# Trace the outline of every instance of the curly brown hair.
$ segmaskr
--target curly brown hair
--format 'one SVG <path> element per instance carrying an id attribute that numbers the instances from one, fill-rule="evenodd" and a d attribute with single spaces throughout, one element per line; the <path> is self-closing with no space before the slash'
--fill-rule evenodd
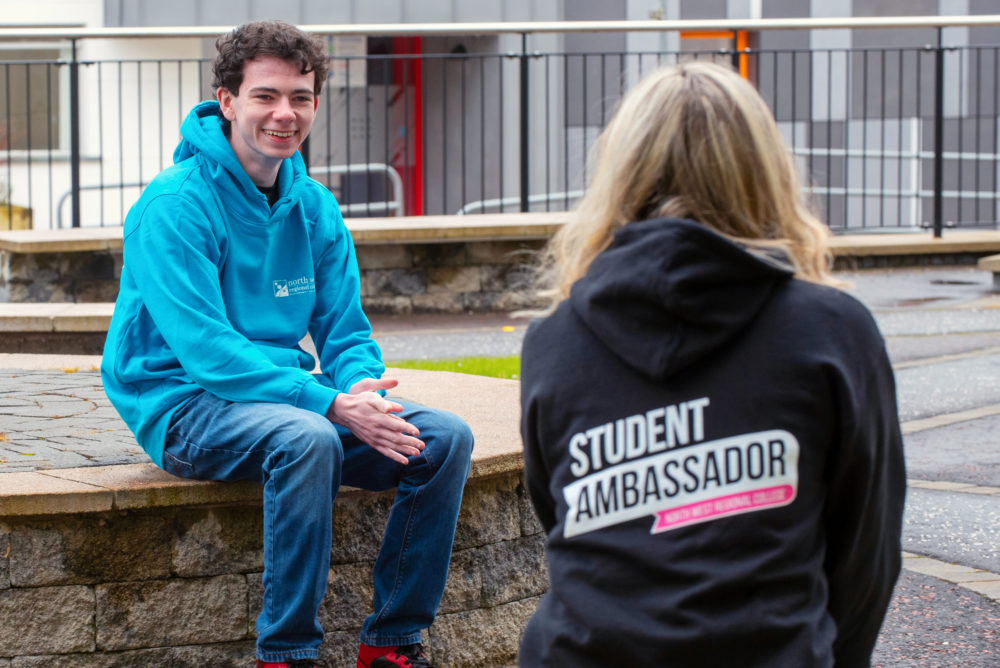
<path id="1" fill-rule="evenodd" d="M 243 70 L 245 63 L 261 56 L 272 56 L 288 61 L 301 63 L 301 74 L 314 73 L 314 94 L 319 94 L 326 79 L 329 67 L 329 57 L 325 43 L 321 38 L 304 32 L 283 21 L 273 20 L 247 23 L 218 38 L 215 43 L 218 54 L 213 64 L 214 88 L 224 87 L 234 95 L 238 95 L 243 79 Z"/>

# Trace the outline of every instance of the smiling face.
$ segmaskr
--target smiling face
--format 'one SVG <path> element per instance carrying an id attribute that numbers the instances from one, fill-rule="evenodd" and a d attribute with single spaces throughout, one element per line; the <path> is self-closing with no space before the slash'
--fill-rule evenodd
<path id="1" fill-rule="evenodd" d="M 274 183 L 282 160 L 293 155 L 308 134 L 316 114 L 318 99 L 314 92 L 314 72 L 301 74 L 301 64 L 271 56 L 262 56 L 246 62 L 243 69 L 243 80 L 237 96 L 224 87 L 217 88 L 217 97 L 224 117 L 232 123 L 229 141 L 242 166 L 256 185 L 268 187 Z"/>

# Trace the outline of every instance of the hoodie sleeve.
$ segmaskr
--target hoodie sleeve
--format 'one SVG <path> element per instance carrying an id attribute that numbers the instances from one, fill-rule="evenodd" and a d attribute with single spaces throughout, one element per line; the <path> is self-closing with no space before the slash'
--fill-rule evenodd
<path id="1" fill-rule="evenodd" d="M 869 314 L 865 313 L 864 320 L 844 327 L 841 331 L 854 333 L 855 344 L 846 346 L 842 371 L 834 374 L 834 390 L 840 427 L 836 449 L 831 453 L 829 491 L 824 511 L 827 551 L 824 565 L 829 583 L 829 610 L 838 627 L 834 648 L 836 666 L 867 666 L 900 570 L 902 517 L 905 492 L 905 476 L 902 441 L 898 418 L 894 377 L 881 337 Z"/>
<path id="2" fill-rule="evenodd" d="M 328 240 L 315 263 L 316 287 L 316 304 L 310 324 L 310 331 L 316 345 L 323 374 L 331 379 L 335 386 L 346 392 L 358 381 L 365 378 L 381 378 L 385 369 L 377 343 L 371 337 L 371 327 L 362 307 L 360 297 L 360 276 L 353 243 L 336 203 L 332 202 L 332 210 L 321 223 L 326 226 L 323 238 Z"/>
<path id="3" fill-rule="evenodd" d="M 164 194 L 150 200 L 134 227 L 126 230 L 124 241 L 124 258 L 146 309 L 186 374 L 201 388 L 229 401 L 287 403 L 324 415 L 338 391 L 321 385 L 308 371 L 275 365 L 250 341 L 233 327 L 227 318 L 219 277 L 226 250 L 224 241 L 198 207 L 184 196 Z"/>

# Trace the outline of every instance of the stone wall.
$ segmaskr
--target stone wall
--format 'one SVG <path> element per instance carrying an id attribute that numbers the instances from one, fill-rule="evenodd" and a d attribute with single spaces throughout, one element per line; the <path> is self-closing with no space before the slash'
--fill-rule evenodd
<path id="1" fill-rule="evenodd" d="M 362 282 L 362 297 L 367 311 L 374 313 L 440 312 L 444 313 L 506 311 L 538 305 L 530 289 L 532 260 L 543 241 L 445 241 L 432 243 L 399 243 L 357 244 L 357 253 Z M 117 295 L 122 263 L 121 250 L 102 250 L 26 253 L 0 250 L 0 303 L 87 302 L 113 302 Z"/>
<path id="2" fill-rule="evenodd" d="M 362 297 L 368 312 L 379 313 L 508 311 L 541 305 L 531 290 L 531 273 L 536 253 L 571 217 L 568 212 L 532 212 L 454 216 L 432 216 L 350 219 L 346 221 L 355 243 L 362 280 Z M 116 295 L 121 268 L 121 228 L 79 228 L 66 230 L 0 232 L 0 302 L 113 302 Z M 1000 252 L 1000 232 L 993 230 L 947 230 L 943 238 L 936 239 L 929 233 L 839 235 L 831 238 L 831 250 L 840 269 L 946 264 L 972 264 L 981 256 Z"/>
<path id="3" fill-rule="evenodd" d="M 118 250 L 99 250 L 78 252 L 17 253 L 0 249 L 0 302 L 21 303 L 58 302 L 113 302 L 117 295 L 122 263 L 122 252 Z"/>
<path id="4" fill-rule="evenodd" d="M 470 241 L 409 244 L 357 245 L 358 262 L 362 277 L 362 299 L 367 311 L 379 313 L 441 312 L 445 313 L 507 311 L 539 305 L 531 287 L 533 262 L 544 241 Z"/>
<path id="5" fill-rule="evenodd" d="M 247 666 L 253 655 L 254 622 L 262 598 L 261 511 L 258 504 L 181 507 L 112 512 L 0 518 L 0 668 L 113 668 L 160 666 Z M 547 586 L 542 533 L 527 500 L 519 472 L 469 480 L 458 526 L 450 576 L 437 621 L 425 634 L 425 644 L 434 658 L 445 665 L 483 668 L 513 663 L 521 631 Z M 370 574 L 392 496 L 345 489 L 335 505 L 333 563 L 320 619 L 327 633 L 320 656 L 332 666 L 354 666 L 360 625 L 371 608 Z"/>

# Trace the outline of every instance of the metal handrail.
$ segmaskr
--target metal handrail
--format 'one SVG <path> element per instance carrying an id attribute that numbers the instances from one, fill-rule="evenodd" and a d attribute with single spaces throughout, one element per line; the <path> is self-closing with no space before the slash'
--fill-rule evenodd
<path id="1" fill-rule="evenodd" d="M 480 200 L 467 203 L 458 210 L 455 215 L 466 215 L 482 211 L 488 208 L 504 207 L 508 205 L 515 206 L 521 204 L 521 198 L 517 196 L 508 196 L 508 197 Z M 529 204 L 542 202 L 574 200 L 581 198 L 585 191 L 581 189 L 567 192 L 557 192 L 529 195 L 527 199 Z"/>
<path id="2" fill-rule="evenodd" d="M 339 165 L 312 167 L 309 170 L 310 175 L 344 174 L 358 172 L 380 172 L 385 174 L 392 185 L 394 197 L 390 200 L 375 202 L 340 204 L 341 211 L 347 213 L 359 211 L 369 212 L 374 211 L 385 212 L 394 211 L 393 216 L 401 216 L 403 212 L 403 182 L 398 172 L 393 166 L 383 163 L 366 163 L 362 164 Z"/>
<path id="3" fill-rule="evenodd" d="M 744 19 L 570 21 L 516 22 L 402 23 L 301 25 L 302 30 L 323 35 L 414 36 L 606 32 L 640 32 L 730 30 L 762 31 L 775 30 L 872 29 L 899 28 L 940 28 L 1000 25 L 1000 14 L 975 16 L 920 16 Z M 231 30 L 233 26 L 185 27 L 39 28 L 0 28 L 0 40 L 163 38 L 194 37 L 214 37 Z"/>
<path id="4" fill-rule="evenodd" d="M 92 190 L 112 190 L 130 188 L 142 188 L 146 186 L 147 182 L 139 182 L 135 183 L 106 184 L 90 185 L 79 185 L 77 191 Z M 56 208 L 56 219 L 57 225 L 56 229 L 62 229 L 62 214 L 63 206 L 68 198 L 75 192 L 71 189 L 62 194 L 57 203 Z"/>

